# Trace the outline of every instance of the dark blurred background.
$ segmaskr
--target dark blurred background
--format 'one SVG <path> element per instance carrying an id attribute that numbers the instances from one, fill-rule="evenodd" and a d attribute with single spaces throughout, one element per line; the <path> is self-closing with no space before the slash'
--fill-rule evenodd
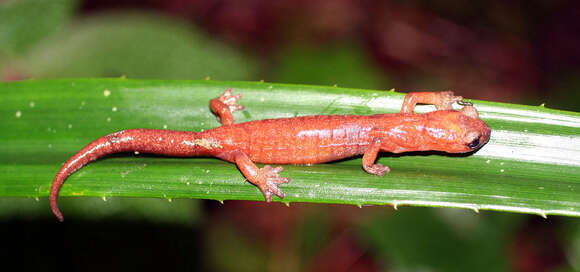
<path id="1" fill-rule="evenodd" d="M 34 78 L 93 77 L 115 77 L 169 79 L 261 80 L 276 82 L 313 84 L 372 89 L 396 89 L 400 91 L 452 89 L 469 98 L 535 105 L 544 104 L 551 108 L 580 111 L 580 1 L 449 1 L 257 0 L 78 0 L 0 0 L 0 79 L 6 81 Z M 6 236 L 0 254 L 5 261 L 16 262 L 27 270 L 188 270 L 233 271 L 580 271 L 580 225 L 575 218 L 552 217 L 545 219 L 535 216 L 449 209 L 365 207 L 301 204 L 284 205 L 234 201 L 223 204 L 213 201 L 181 200 L 166 210 L 184 209 L 159 219 L 154 211 L 137 214 L 118 208 L 98 219 L 90 216 L 62 224 L 23 215 L 32 213 L 19 211 L 0 215 L 2 233 Z"/>

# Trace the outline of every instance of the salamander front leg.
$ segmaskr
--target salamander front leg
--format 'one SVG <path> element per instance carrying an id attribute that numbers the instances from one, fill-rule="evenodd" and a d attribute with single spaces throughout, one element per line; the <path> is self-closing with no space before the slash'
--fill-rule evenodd
<path id="1" fill-rule="evenodd" d="M 387 173 L 390 172 L 390 168 L 381 164 L 373 164 L 375 162 L 381 147 L 381 139 L 376 138 L 365 152 L 363 156 L 362 163 L 363 169 L 368 173 L 376 175 L 383 176 Z"/>
<path id="2" fill-rule="evenodd" d="M 413 113 L 416 104 L 430 104 L 435 105 L 437 110 L 448 110 L 452 109 L 452 104 L 459 101 L 463 100 L 463 97 L 459 96 L 454 96 L 454 93 L 451 91 L 446 91 L 442 92 L 415 92 L 409 93 L 405 96 L 403 104 L 402 103 L 401 113 Z"/>
<path id="3" fill-rule="evenodd" d="M 272 194 L 284 199 L 284 193 L 280 190 L 279 185 L 283 183 L 287 183 L 291 180 L 288 178 L 280 177 L 279 173 L 284 169 L 280 166 L 274 168 L 269 165 L 265 165 L 263 168 L 259 168 L 251 161 L 247 155 L 241 152 L 237 152 L 234 156 L 236 165 L 247 179 L 249 181 L 258 187 L 263 194 L 267 202 L 272 202 Z"/>
<path id="4" fill-rule="evenodd" d="M 214 99 L 210 100 L 210 107 L 212 111 L 216 114 L 219 121 L 224 125 L 231 125 L 234 123 L 234 119 L 232 113 L 238 110 L 243 110 L 244 108 L 243 106 L 238 104 L 237 101 L 243 96 L 240 94 L 233 95 L 231 91 L 233 90 L 229 87 L 223 94 L 218 97 Z"/>

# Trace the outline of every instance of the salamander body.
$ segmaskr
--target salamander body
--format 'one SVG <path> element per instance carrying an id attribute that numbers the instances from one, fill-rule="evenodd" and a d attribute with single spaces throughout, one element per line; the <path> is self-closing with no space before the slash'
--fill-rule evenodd
<path id="1" fill-rule="evenodd" d="M 396 153 L 433 150 L 455 153 L 469 152 L 479 148 L 489 141 L 490 129 L 479 117 L 476 109 L 469 104 L 458 111 L 451 109 L 452 102 L 462 102 L 462 96 L 453 96 L 453 92 L 426 92 L 410 93 L 406 96 L 400 113 L 364 116 L 354 115 L 325 115 L 259 120 L 234 124 L 233 111 L 244 109 L 236 103 L 242 95 L 233 95 L 230 88 L 224 94 L 210 101 L 210 107 L 223 125 L 207 131 L 197 132 L 148 129 L 130 129 L 117 132 L 101 137 L 90 143 L 70 158 L 57 173 L 51 187 L 50 196 L 51 209 L 60 221 L 64 219 L 57 205 L 58 193 L 66 178 L 86 164 L 109 154 L 128 152 L 137 152 L 179 157 L 214 157 L 236 164 L 248 181 L 258 186 L 269 203 L 274 195 L 285 197 L 278 185 L 289 182 L 288 178 L 281 177 L 279 173 L 283 168 L 266 165 L 259 169 L 254 163 L 275 164 L 317 164 L 356 156 L 363 155 L 363 169 L 368 173 L 382 176 L 391 170 L 386 166 L 374 163 L 380 151 Z M 412 113 L 417 103 L 434 104 L 438 110 L 422 114 Z"/>

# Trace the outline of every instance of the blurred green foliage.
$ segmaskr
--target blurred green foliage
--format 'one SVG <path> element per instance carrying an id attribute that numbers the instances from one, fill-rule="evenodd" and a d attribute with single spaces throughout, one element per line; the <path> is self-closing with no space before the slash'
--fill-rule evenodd
<path id="1" fill-rule="evenodd" d="M 43 39 L 49 37 L 58 32 L 68 24 L 73 15 L 76 5 L 76 0 L 53 0 L 49 1 L 35 0 L 7 0 L 0 3 L 0 55 L 22 55 L 26 53 L 34 46 Z"/>
<path id="2" fill-rule="evenodd" d="M 211 40 L 193 26 L 153 13 L 132 13 L 104 14 L 71 21 L 71 16 L 77 1 L 69 0 L 48 1 L 36 0 L 9 1 L 0 5 L 0 61 L 0 76 L 4 73 L 18 73 L 20 78 L 103 77 L 126 76 L 132 78 L 198 79 L 209 77 L 213 79 L 246 80 L 255 78 L 257 70 L 256 62 L 240 52 L 221 43 Z"/>
<path id="3" fill-rule="evenodd" d="M 35 78 L 72 77 L 111 77 L 126 76 L 130 78 L 198 79 L 209 77 L 213 79 L 249 79 L 255 77 L 255 64 L 251 59 L 220 43 L 210 40 L 192 27 L 158 15 L 157 14 L 110 14 L 85 19 L 64 31 L 60 32 L 39 45 L 18 64 L 22 67 L 26 67 L 26 73 Z"/>
<path id="4" fill-rule="evenodd" d="M 272 74 L 272 81 L 277 82 L 304 84 L 329 85 L 329 86 L 336 85 L 342 87 L 370 89 L 380 89 L 384 86 L 389 86 L 388 81 L 384 76 L 380 74 L 376 66 L 371 63 L 370 59 L 359 46 L 338 44 L 330 47 L 324 47 L 318 48 L 312 47 L 290 46 L 280 51 L 277 65 Z"/>
<path id="5" fill-rule="evenodd" d="M 204 259 L 207 260 L 207 270 L 218 271 L 238 271 L 242 272 L 247 271 L 265 271 L 270 261 L 265 256 L 269 255 L 267 246 L 242 231 L 238 228 L 226 222 L 219 222 L 224 223 L 213 227 L 204 238 Z"/>
<path id="6" fill-rule="evenodd" d="M 552 93 L 553 93 L 546 102 L 548 107 L 556 107 L 560 109 L 566 109 L 574 111 L 580 111 L 580 70 L 573 73 L 562 74 Z"/>
<path id="7" fill-rule="evenodd" d="M 368 245 L 378 254 L 377 259 L 386 261 L 383 265 L 397 271 L 506 271 L 510 269 L 506 258 L 509 254 L 510 239 L 526 217 L 521 215 L 504 216 L 487 212 L 477 214 L 462 210 L 448 209 L 435 210 L 422 208 L 412 209 L 405 208 L 395 213 L 379 215 L 363 223 L 360 234 Z"/>

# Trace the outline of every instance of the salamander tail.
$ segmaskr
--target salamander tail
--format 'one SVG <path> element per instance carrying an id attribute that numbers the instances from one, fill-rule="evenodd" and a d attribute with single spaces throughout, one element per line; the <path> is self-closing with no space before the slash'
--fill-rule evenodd
<path id="1" fill-rule="evenodd" d="M 49 200 L 51 209 L 60 222 L 64 221 L 62 214 L 59 209 L 57 202 L 59 191 L 67 177 L 85 165 L 97 159 L 107 155 L 122 152 L 124 152 L 126 148 L 132 146 L 133 139 L 131 136 L 133 130 L 126 130 L 107 135 L 99 138 L 84 147 L 67 161 L 60 169 L 56 175 L 51 186 Z"/>
<path id="2" fill-rule="evenodd" d="M 60 169 L 55 177 L 50 190 L 50 205 L 53 212 L 60 221 L 64 221 L 62 215 L 58 208 L 57 204 L 58 194 L 60 189 L 67 177 L 85 165 L 95 160 L 107 155 L 124 152 L 139 152 L 170 156 L 180 156 L 185 157 L 206 155 L 208 150 L 214 147 L 215 143 L 202 138 L 198 139 L 198 133 L 193 132 L 147 129 L 130 129 L 113 133 L 99 138 L 85 146 L 77 153 L 70 158 Z"/>

